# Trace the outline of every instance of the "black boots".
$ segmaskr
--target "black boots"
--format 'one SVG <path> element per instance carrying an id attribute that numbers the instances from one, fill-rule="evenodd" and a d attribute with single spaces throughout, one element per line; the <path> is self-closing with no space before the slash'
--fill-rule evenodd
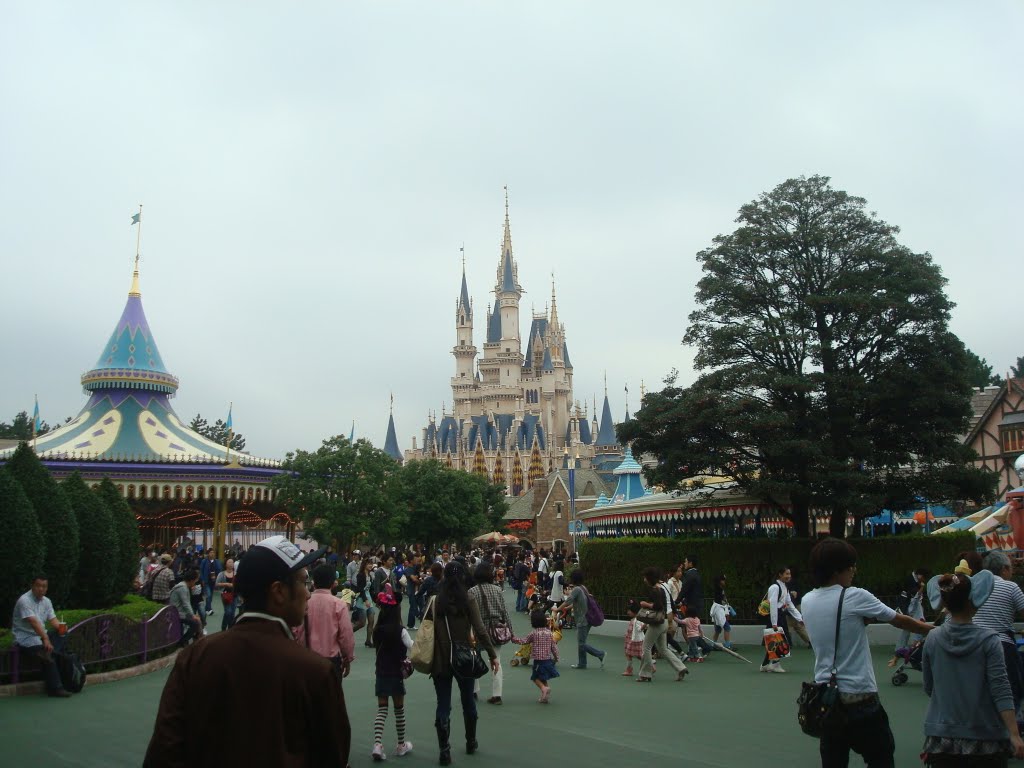
<path id="1" fill-rule="evenodd" d="M 464 715 L 464 720 L 466 740 L 466 754 L 472 754 L 478 749 L 478 744 L 476 736 L 477 722 L 477 716 L 471 717 Z"/>
<path id="2" fill-rule="evenodd" d="M 450 720 L 441 721 L 435 720 L 435 727 L 437 734 L 439 750 L 439 765 L 446 766 L 451 764 L 451 753 L 449 740 L 450 732 Z"/>

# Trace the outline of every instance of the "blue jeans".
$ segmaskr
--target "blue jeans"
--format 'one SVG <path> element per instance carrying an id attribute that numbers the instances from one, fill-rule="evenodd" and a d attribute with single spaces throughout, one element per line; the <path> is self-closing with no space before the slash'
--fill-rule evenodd
<path id="1" fill-rule="evenodd" d="M 526 584 L 521 581 L 517 590 L 516 606 L 515 610 L 518 612 L 522 612 L 526 610 L 527 604 L 525 593 L 526 589 Z"/>
<path id="2" fill-rule="evenodd" d="M 237 604 L 235 599 L 230 603 L 224 604 L 222 600 L 223 609 L 223 613 L 221 626 L 221 630 L 224 631 L 231 628 L 234 624 L 237 610 Z"/>
<path id="3" fill-rule="evenodd" d="M 445 723 L 450 719 L 451 709 L 452 685 L 453 680 L 458 684 L 464 718 L 476 719 L 477 715 L 476 701 L 473 692 L 475 680 L 471 677 L 463 679 L 449 676 L 434 676 L 433 680 L 437 702 L 435 717 L 438 723 Z"/>
<path id="4" fill-rule="evenodd" d="M 62 683 L 54 654 L 64 652 L 64 637 L 59 635 L 54 631 L 48 631 L 47 633 L 54 650 L 48 655 L 44 650 L 42 645 L 28 646 L 18 646 L 19 653 L 27 658 L 33 658 L 41 668 L 47 694 L 64 689 Z"/>
<path id="5" fill-rule="evenodd" d="M 589 645 L 587 641 L 590 629 L 590 625 L 577 625 L 578 657 L 578 668 L 585 668 L 587 664 L 586 654 L 589 654 L 599 659 L 603 660 L 605 653 Z"/>
<path id="6" fill-rule="evenodd" d="M 205 598 L 205 610 L 207 614 L 211 611 L 212 607 L 213 590 L 209 584 L 203 584 L 203 594 Z"/>
<path id="7" fill-rule="evenodd" d="M 419 610 L 418 600 L 414 591 L 410 591 L 407 595 L 408 607 L 407 624 L 409 628 L 415 628 Z"/>

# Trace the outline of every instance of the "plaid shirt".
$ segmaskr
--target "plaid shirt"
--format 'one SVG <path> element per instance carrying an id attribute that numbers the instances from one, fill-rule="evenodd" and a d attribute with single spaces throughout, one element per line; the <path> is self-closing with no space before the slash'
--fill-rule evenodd
<path id="1" fill-rule="evenodd" d="M 488 629 L 497 624 L 503 623 L 511 627 L 511 624 L 501 589 L 496 585 L 488 583 L 483 583 L 468 589 L 469 598 L 475 600 L 480 610 L 482 622 Z"/>
<path id="2" fill-rule="evenodd" d="M 531 644 L 530 657 L 535 661 L 553 660 L 557 662 L 559 659 L 558 648 L 551 631 L 547 628 L 535 629 L 525 638 L 513 637 L 512 642 L 520 645 Z"/>

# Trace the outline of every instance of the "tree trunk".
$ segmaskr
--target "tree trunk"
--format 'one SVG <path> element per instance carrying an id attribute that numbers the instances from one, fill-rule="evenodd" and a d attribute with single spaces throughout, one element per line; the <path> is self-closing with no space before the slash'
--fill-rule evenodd
<path id="1" fill-rule="evenodd" d="M 842 539 L 846 538 L 846 524 L 848 513 L 845 505 L 836 505 L 833 508 L 830 518 L 829 532 L 831 537 Z"/>
<path id="2" fill-rule="evenodd" d="M 795 536 L 798 538 L 810 538 L 809 513 L 809 503 L 807 499 L 791 498 L 791 517 L 794 527 Z"/>

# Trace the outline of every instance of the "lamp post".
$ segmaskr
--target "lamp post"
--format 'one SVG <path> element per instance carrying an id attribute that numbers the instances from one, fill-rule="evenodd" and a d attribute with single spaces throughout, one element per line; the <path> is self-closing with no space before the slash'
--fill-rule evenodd
<path id="1" fill-rule="evenodd" d="M 569 524 L 571 540 L 573 544 L 573 551 L 575 552 L 577 548 L 577 543 L 576 538 L 578 534 L 577 527 L 575 497 L 575 475 L 576 465 L 578 461 L 578 452 L 575 458 L 569 459 L 568 445 L 565 450 L 566 465 L 568 469 L 569 501 L 570 506 L 569 513 Z"/>

